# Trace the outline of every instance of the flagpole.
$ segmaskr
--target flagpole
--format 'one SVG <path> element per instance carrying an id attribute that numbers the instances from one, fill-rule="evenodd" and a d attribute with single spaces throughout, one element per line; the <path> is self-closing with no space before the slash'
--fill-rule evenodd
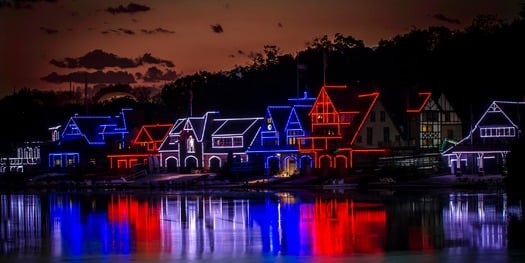
<path id="1" fill-rule="evenodd" d="M 296 95 L 298 99 L 299 97 L 299 63 L 297 59 L 296 61 Z"/>
<path id="2" fill-rule="evenodd" d="M 327 60 L 327 55 L 325 50 L 323 50 L 323 85 L 326 85 L 326 76 Z"/>

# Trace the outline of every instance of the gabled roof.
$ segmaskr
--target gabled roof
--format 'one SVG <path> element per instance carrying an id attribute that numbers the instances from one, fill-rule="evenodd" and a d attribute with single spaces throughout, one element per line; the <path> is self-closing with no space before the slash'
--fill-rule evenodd
<path id="1" fill-rule="evenodd" d="M 425 107 L 435 94 L 434 94 L 429 91 L 398 91 L 387 90 L 383 92 L 382 91 L 380 99 L 386 111 L 395 125 L 401 133 L 401 136 L 406 139 L 408 135 L 407 132 L 410 130 L 405 128 L 408 125 L 409 117 L 414 114 L 418 114 L 425 109 Z M 434 102 L 442 101 L 444 99 L 438 97 Z M 436 106 L 441 107 L 441 104 Z M 445 95 L 441 94 L 439 95 L 443 96 Z"/>
<path id="2" fill-rule="evenodd" d="M 162 143 L 159 147 L 160 152 L 164 151 L 177 150 L 179 145 L 171 144 L 169 142 L 171 136 L 180 136 L 184 132 L 192 132 L 195 134 L 197 142 L 202 142 L 206 135 L 205 132 L 209 132 L 215 128 L 209 126 L 214 124 L 213 119 L 213 115 L 218 112 L 211 111 L 206 113 L 200 117 L 190 117 L 180 118 L 176 120 L 168 134 Z"/>
<path id="3" fill-rule="evenodd" d="M 267 116 L 271 117 L 273 124 L 274 129 L 277 131 L 281 132 L 285 130 L 286 126 L 292 107 L 293 106 L 268 106 L 267 109 Z"/>
<path id="4" fill-rule="evenodd" d="M 323 94 L 324 93 L 328 96 L 330 101 L 336 110 L 336 111 L 340 113 L 345 112 L 354 112 L 358 111 L 363 107 L 358 103 L 353 103 L 359 95 L 364 94 L 372 93 L 377 91 L 377 88 L 373 87 L 358 86 L 354 87 L 340 86 L 336 86 L 324 85 L 321 89 L 317 98 L 318 101 Z"/>
<path id="5" fill-rule="evenodd" d="M 411 113 L 418 113 L 422 111 L 429 100 L 432 94 L 431 92 L 425 92 L 427 91 L 423 92 L 419 92 L 418 91 L 417 96 L 414 94 L 410 94 L 407 103 L 407 107 L 406 112 Z"/>
<path id="6" fill-rule="evenodd" d="M 349 132 L 352 137 L 351 138 L 350 144 L 353 145 L 358 136 L 359 133 L 369 115 L 379 96 L 379 92 L 373 92 L 371 93 L 359 94 L 354 102 L 355 110 L 359 112 L 357 113 L 352 121 Z"/>
<path id="7" fill-rule="evenodd" d="M 310 126 L 311 122 L 311 120 L 308 115 L 311 109 L 311 105 L 309 106 L 295 106 L 293 109 L 303 129 L 307 132 Z"/>
<path id="8" fill-rule="evenodd" d="M 141 143 L 162 142 L 164 139 L 168 134 L 173 124 L 152 124 L 148 125 L 143 125 L 140 129 L 133 141 L 134 144 L 139 143 Z"/>
<path id="9" fill-rule="evenodd" d="M 303 126 L 302 125 L 301 120 L 298 115 L 295 107 L 293 108 L 292 108 L 289 114 L 286 126 L 284 130 L 291 130 L 289 129 L 296 130 L 303 130 Z"/>
<path id="10" fill-rule="evenodd" d="M 123 109 L 120 115 L 114 116 L 81 116 L 76 114 L 70 118 L 63 131 L 61 140 L 65 141 L 74 140 L 81 138 L 84 138 L 88 144 L 105 144 L 105 139 L 108 136 L 117 135 L 122 136 L 127 133 L 128 133 Z"/>
<path id="11" fill-rule="evenodd" d="M 205 150 L 209 153 L 213 152 L 238 151 L 245 151 L 252 144 L 256 137 L 259 133 L 264 117 L 246 117 L 244 118 L 213 119 L 214 124 L 213 126 L 218 126 L 212 131 L 211 136 L 212 138 L 225 137 L 243 137 L 243 145 L 238 147 L 222 148 L 215 148 L 210 147 Z"/>
<path id="12" fill-rule="evenodd" d="M 260 123 L 263 125 L 254 139 L 254 142 L 260 142 L 258 143 L 251 143 L 250 146 L 249 152 L 269 152 L 292 151 L 297 151 L 296 147 L 288 145 L 286 141 L 287 137 L 287 129 L 303 130 L 305 133 L 309 133 L 303 127 L 310 127 L 310 119 L 308 115 L 312 106 L 315 101 L 314 97 L 309 97 L 305 91 L 303 98 L 292 98 L 288 100 L 290 105 L 280 105 L 282 106 L 273 105 L 267 106 L 265 118 L 263 119 L 271 118 L 273 126 L 271 130 L 266 130 L 266 123 Z M 272 133 L 272 137 L 274 132 L 279 136 L 279 142 L 277 145 L 269 146 L 262 146 L 262 134 L 263 130 L 266 133 Z"/>
<path id="13" fill-rule="evenodd" d="M 493 101 L 471 130 L 467 136 L 452 146 L 443 151 L 442 155 L 452 154 L 458 152 L 505 152 L 510 151 L 510 147 L 517 141 L 519 137 L 523 136 L 523 130 L 525 111 L 525 102 L 503 101 Z M 482 134 L 481 128 L 494 128 L 495 135 L 487 136 Z"/>
<path id="14" fill-rule="evenodd" d="M 517 128 L 523 129 L 522 124 L 525 120 L 525 102 L 498 101 L 494 101 L 489 107 L 489 108 L 485 114 L 477 125 L 484 125 L 489 123 L 489 119 L 492 123 L 499 124 L 507 124 L 513 126 Z M 501 113 L 499 114 L 487 114 L 489 113 Z M 498 119 L 494 118 L 496 117 L 501 117 Z"/>
<path id="15" fill-rule="evenodd" d="M 241 135 L 245 135 L 249 132 L 254 130 L 254 125 L 256 128 L 260 128 L 260 124 L 262 119 L 261 117 L 254 117 L 250 118 L 242 118 L 220 119 L 213 120 L 221 123 L 219 127 L 212 133 L 212 136 L 228 136 Z"/>
<path id="16" fill-rule="evenodd" d="M 348 103 L 355 97 L 355 90 L 346 86 L 323 86 L 322 91 L 324 90 L 326 94 L 330 99 L 332 104 L 338 112 L 346 112 L 354 110 L 352 103 Z"/>
<path id="17" fill-rule="evenodd" d="M 318 96 L 318 100 L 322 100 L 321 96 L 326 95 L 334 108 L 339 114 L 344 113 L 351 113 L 353 116 L 350 127 L 346 128 L 342 136 L 350 141 L 347 142 L 352 144 L 355 140 L 366 119 L 379 96 L 379 92 L 377 92 L 375 87 L 357 87 L 335 86 L 323 86 Z M 308 115 L 316 114 L 314 106 Z"/>

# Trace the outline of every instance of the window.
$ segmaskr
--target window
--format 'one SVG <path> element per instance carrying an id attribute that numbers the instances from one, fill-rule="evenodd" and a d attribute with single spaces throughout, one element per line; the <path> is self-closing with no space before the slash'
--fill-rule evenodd
<path id="1" fill-rule="evenodd" d="M 480 136 L 483 137 L 514 137 L 516 136 L 514 127 L 487 127 L 485 128 L 480 128 Z"/>
<path id="2" fill-rule="evenodd" d="M 370 120 L 371 122 L 375 122 L 376 120 L 376 116 L 375 111 L 371 111 L 370 114 Z"/>
<path id="3" fill-rule="evenodd" d="M 445 120 L 446 122 L 450 122 L 451 120 L 451 113 L 449 112 L 445 112 Z"/>
<path id="4" fill-rule="evenodd" d="M 233 146 L 236 147 L 242 147 L 243 145 L 243 137 L 234 137 L 233 140 Z"/>
<path id="5" fill-rule="evenodd" d="M 176 144 L 178 141 L 178 137 L 170 135 L 169 140 L 169 144 Z"/>
<path id="6" fill-rule="evenodd" d="M 212 138 L 213 146 L 213 148 L 223 148 L 242 147 L 243 145 L 243 137 L 241 136 L 237 136 L 233 137 L 218 137 Z M 268 138 L 263 138 L 263 144 L 267 139 Z"/>
<path id="7" fill-rule="evenodd" d="M 372 145 L 373 143 L 373 129 L 372 127 L 368 127 L 367 130 L 367 145 Z"/>
<path id="8" fill-rule="evenodd" d="M 439 120 L 439 113 L 436 111 L 427 111 L 422 114 L 422 120 L 428 122 L 438 122 Z"/>
<path id="9" fill-rule="evenodd" d="M 58 141 L 60 138 L 60 134 L 57 130 L 53 130 L 52 135 L 52 141 Z"/>
<path id="10" fill-rule="evenodd" d="M 433 126 L 429 124 L 423 124 L 421 127 L 421 131 L 424 132 L 432 132 L 433 130 Z"/>
<path id="11" fill-rule="evenodd" d="M 383 142 L 385 143 L 389 143 L 390 141 L 390 131 L 389 127 L 384 127 L 383 130 Z"/>
<path id="12" fill-rule="evenodd" d="M 297 144 L 297 137 L 304 135 L 304 131 L 300 130 L 288 130 L 287 132 L 287 136 L 288 140 L 287 141 L 288 145 L 293 145 Z"/>
<path id="13" fill-rule="evenodd" d="M 350 113 L 342 113 L 340 116 L 340 122 L 343 123 L 351 123 L 353 121 L 354 115 Z"/>
<path id="14" fill-rule="evenodd" d="M 385 122 L 386 120 L 386 113 L 385 111 L 381 111 L 380 114 L 380 120 L 381 122 Z"/>

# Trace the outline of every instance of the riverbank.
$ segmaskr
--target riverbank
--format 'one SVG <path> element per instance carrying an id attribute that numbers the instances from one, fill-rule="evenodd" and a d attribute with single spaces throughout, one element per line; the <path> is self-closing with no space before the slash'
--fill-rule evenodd
<path id="1" fill-rule="evenodd" d="M 167 173 L 145 175 L 131 180 L 121 177 L 71 176 L 60 174 L 48 174 L 30 177 L 20 175 L 0 176 L 0 188 L 10 189 L 75 188 L 120 189 L 188 189 L 219 188 L 225 189 L 242 188 L 250 188 L 259 189 L 263 188 L 335 190 L 356 189 L 400 189 L 405 188 L 418 189 L 441 188 L 460 188 L 505 187 L 505 177 L 501 175 L 471 175 L 467 174 L 459 176 L 447 174 L 439 175 L 432 175 L 409 180 L 397 181 L 391 177 L 381 177 L 366 175 L 352 175 L 342 178 L 324 178 L 317 176 L 294 176 L 290 177 L 276 176 L 256 176 L 239 179 L 234 181 L 219 177 L 212 173 L 193 173 L 189 174 Z"/>

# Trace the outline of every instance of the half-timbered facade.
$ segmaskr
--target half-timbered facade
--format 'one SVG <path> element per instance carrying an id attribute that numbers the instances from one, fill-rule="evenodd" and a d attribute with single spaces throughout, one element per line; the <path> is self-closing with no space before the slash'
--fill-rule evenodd
<path id="1" fill-rule="evenodd" d="M 379 97 L 379 92 L 363 88 L 356 88 L 344 86 L 329 86 L 325 85 L 321 89 L 309 113 L 310 121 L 310 134 L 303 137 L 299 138 L 299 151 L 304 154 L 310 154 L 314 161 L 313 168 L 320 169 L 322 174 L 327 174 L 330 169 L 334 169 L 339 173 L 346 173 L 347 170 L 354 167 L 354 162 L 366 162 L 368 155 L 383 154 L 389 150 L 383 148 L 377 149 L 355 147 L 355 143 L 362 127 Z"/>
<path id="2" fill-rule="evenodd" d="M 399 94 L 395 96 L 383 96 L 376 104 L 361 132 L 362 142 L 369 144 L 390 148 L 390 154 L 379 159 L 378 167 L 389 166 L 406 166 L 416 168 L 421 172 L 428 173 L 442 168 L 442 159 L 440 153 L 442 142 L 450 140 L 459 140 L 462 133 L 462 123 L 454 109 L 443 94 L 434 94 L 428 91 L 421 91 L 408 94 Z"/>
<path id="3" fill-rule="evenodd" d="M 126 149 L 117 153 L 108 154 L 110 168 L 114 173 L 121 174 L 127 174 L 135 168 L 138 169 L 144 169 L 150 173 L 156 173 L 160 172 L 160 155 L 158 151 L 161 144 L 168 134 L 173 124 L 148 124 L 146 125 L 142 125 L 131 141 L 130 146 Z"/>

